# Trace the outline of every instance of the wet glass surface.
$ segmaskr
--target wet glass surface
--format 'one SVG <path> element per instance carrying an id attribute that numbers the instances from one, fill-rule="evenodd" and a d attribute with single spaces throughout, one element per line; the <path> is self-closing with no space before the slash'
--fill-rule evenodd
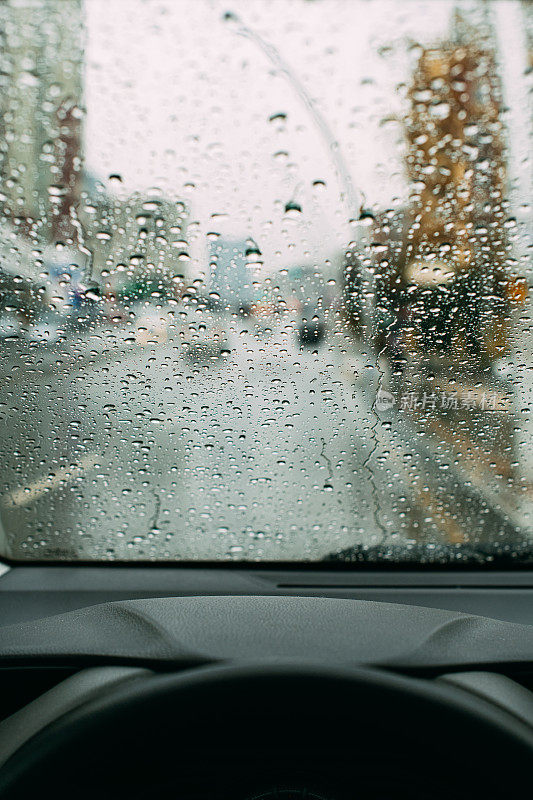
<path id="1" fill-rule="evenodd" d="M 0 553 L 13 559 L 442 561 L 521 562 L 531 558 L 533 495 L 531 260 L 533 9 L 530 3 L 304 0 L 209 2 L 202 0 L 10 0 L 0 6 L 0 437 L 3 459 L 0 481 Z"/>

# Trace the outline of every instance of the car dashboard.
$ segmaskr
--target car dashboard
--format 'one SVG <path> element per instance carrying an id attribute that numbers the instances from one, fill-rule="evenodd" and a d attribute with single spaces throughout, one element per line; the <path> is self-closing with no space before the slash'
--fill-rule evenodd
<path id="1" fill-rule="evenodd" d="M 146 798 L 173 796 L 201 800 L 275 800 L 373 798 L 503 797 L 528 795 L 527 782 L 533 763 L 533 585 L 530 572 L 319 569 L 251 567 L 53 566 L 43 565 L 15 566 L 0 577 L 0 671 L 2 705 L 0 728 L 0 798 L 27 798 L 37 785 L 44 796 Z"/>

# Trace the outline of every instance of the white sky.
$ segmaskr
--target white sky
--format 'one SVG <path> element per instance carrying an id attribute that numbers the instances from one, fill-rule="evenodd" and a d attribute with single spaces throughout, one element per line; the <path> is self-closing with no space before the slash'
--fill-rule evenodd
<path id="1" fill-rule="evenodd" d="M 409 50 L 409 41 L 431 42 L 446 33 L 455 1 L 439 0 L 400 2 L 396 0 L 158 0 L 85 0 L 86 44 L 85 102 L 87 109 L 85 150 L 88 168 L 105 182 L 113 172 L 122 175 L 124 190 L 158 188 L 163 194 L 188 199 L 200 243 L 210 229 L 236 236 L 251 234 L 258 242 L 271 268 L 323 258 L 346 245 L 350 238 L 349 209 L 340 202 L 340 187 L 327 148 L 308 112 L 284 76 L 276 73 L 259 46 L 236 33 L 234 24 L 221 21 L 224 11 L 235 11 L 248 26 L 274 45 L 315 101 L 338 142 L 357 189 L 363 192 L 368 202 L 387 207 L 399 203 L 406 187 L 402 163 L 402 127 L 383 119 L 403 110 L 403 88 L 418 53 Z M 286 221 L 284 205 L 293 198 L 303 209 L 300 221 Z M 287 113 L 286 124 L 268 122 L 270 116 L 279 112 Z M 325 181 L 325 188 L 312 188 L 316 180 Z"/>

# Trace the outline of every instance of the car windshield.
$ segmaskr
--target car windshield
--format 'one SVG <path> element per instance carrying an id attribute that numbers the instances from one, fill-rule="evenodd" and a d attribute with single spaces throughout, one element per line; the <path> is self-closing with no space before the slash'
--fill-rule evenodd
<path id="1" fill-rule="evenodd" d="M 364 563 L 525 564 L 533 556 L 533 321 L 531 309 L 533 6 L 520 0 L 223 0 L 6 0 L 0 4 L 0 434 L 2 447 L 0 557 L 15 560 L 134 560 Z"/>

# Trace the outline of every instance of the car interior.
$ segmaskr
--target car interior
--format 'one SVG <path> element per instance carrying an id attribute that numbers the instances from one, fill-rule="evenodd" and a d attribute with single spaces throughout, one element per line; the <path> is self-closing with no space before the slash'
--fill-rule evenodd
<path id="1" fill-rule="evenodd" d="M 0 800 L 95 800 L 492 800 L 533 796 L 533 388 L 532 245 L 533 2 L 515 0 L 4 0 L 0 10 Z"/>
<path id="2" fill-rule="evenodd" d="M 37 786 L 44 796 L 119 797 L 276 797 L 282 789 L 285 797 L 484 797 L 527 796 L 533 747 L 533 590 L 530 571 L 509 574 L 498 570 L 357 570 L 242 567 L 64 566 L 13 566 L 0 579 L 1 610 L 2 721 L 0 725 L 1 797 L 29 797 Z"/>

